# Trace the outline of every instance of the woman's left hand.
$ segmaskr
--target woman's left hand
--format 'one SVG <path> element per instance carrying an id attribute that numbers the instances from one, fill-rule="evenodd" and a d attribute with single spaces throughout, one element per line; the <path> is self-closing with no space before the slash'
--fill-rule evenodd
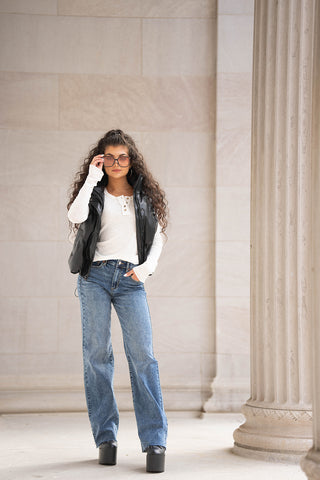
<path id="1" fill-rule="evenodd" d="M 124 276 L 131 276 L 134 280 L 138 282 L 139 281 L 140 281 L 136 274 L 135 273 L 133 269 L 129 270 Z"/>

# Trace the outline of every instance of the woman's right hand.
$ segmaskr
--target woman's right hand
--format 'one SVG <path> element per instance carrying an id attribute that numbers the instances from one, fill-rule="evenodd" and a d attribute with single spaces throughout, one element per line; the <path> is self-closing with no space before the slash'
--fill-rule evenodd
<path id="1" fill-rule="evenodd" d="M 102 170 L 104 163 L 104 156 L 103 154 L 99 154 L 92 158 L 91 165 L 93 165 Z"/>

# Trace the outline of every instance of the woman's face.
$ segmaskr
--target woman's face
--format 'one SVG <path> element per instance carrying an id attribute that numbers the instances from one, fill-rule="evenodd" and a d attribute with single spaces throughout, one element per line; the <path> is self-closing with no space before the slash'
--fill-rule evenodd
<path id="1" fill-rule="evenodd" d="M 109 177 L 118 178 L 126 176 L 130 168 L 131 164 L 130 158 L 126 158 L 130 156 L 129 155 L 128 147 L 123 145 L 119 145 L 115 146 L 106 146 L 104 153 L 105 157 L 104 162 L 104 168 L 106 173 Z M 119 159 L 119 163 L 122 157 L 122 165 L 126 162 L 128 162 L 128 166 L 120 166 L 116 160 L 112 166 L 106 166 L 108 165 L 107 161 L 106 156 L 110 156 L 111 164 L 114 159 Z"/>

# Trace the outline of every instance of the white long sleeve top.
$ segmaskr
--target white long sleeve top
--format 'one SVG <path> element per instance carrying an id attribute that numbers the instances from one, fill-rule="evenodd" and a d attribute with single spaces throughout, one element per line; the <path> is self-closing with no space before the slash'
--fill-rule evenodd
<path id="1" fill-rule="evenodd" d="M 111 194 L 105 188 L 104 208 L 101 217 L 101 227 L 99 236 L 93 261 L 113 259 L 120 259 L 137 264 L 139 263 L 136 238 L 136 223 L 133 196 L 115 196 Z M 94 165 L 90 165 L 88 175 L 82 187 L 79 191 L 68 212 L 68 218 L 72 224 L 76 224 L 84 222 L 87 218 L 89 213 L 89 202 L 93 188 L 101 179 L 103 175 L 103 171 Z M 154 272 L 157 266 L 162 249 L 166 239 L 161 230 L 159 222 L 157 228 L 151 249 L 145 262 L 133 268 L 140 281 L 145 282 L 146 278 Z M 75 235 L 68 237 L 73 244 Z"/>

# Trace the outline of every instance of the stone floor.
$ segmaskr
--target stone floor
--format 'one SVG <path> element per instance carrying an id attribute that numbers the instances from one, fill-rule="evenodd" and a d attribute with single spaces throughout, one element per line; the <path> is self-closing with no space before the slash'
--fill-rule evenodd
<path id="1" fill-rule="evenodd" d="M 123 479 L 139 479 L 145 474 L 145 455 L 141 452 L 133 413 L 121 411 L 118 441 L 118 464 L 114 466 L 102 466 L 97 463 L 97 451 L 94 445 L 86 413 L 19 414 L 1 415 L 0 420 L 0 480 L 69 479 L 75 480 Z M 240 457 L 232 453 L 233 438 L 232 433 L 236 427 L 244 421 L 241 414 L 218 413 L 207 415 L 201 418 L 185 413 L 172 413 L 168 412 L 169 431 L 166 460 L 166 472 L 158 475 L 162 478 L 178 480 L 198 479 L 203 480 L 223 479 L 262 480 L 307 480 L 299 465 L 272 463 Z"/>

